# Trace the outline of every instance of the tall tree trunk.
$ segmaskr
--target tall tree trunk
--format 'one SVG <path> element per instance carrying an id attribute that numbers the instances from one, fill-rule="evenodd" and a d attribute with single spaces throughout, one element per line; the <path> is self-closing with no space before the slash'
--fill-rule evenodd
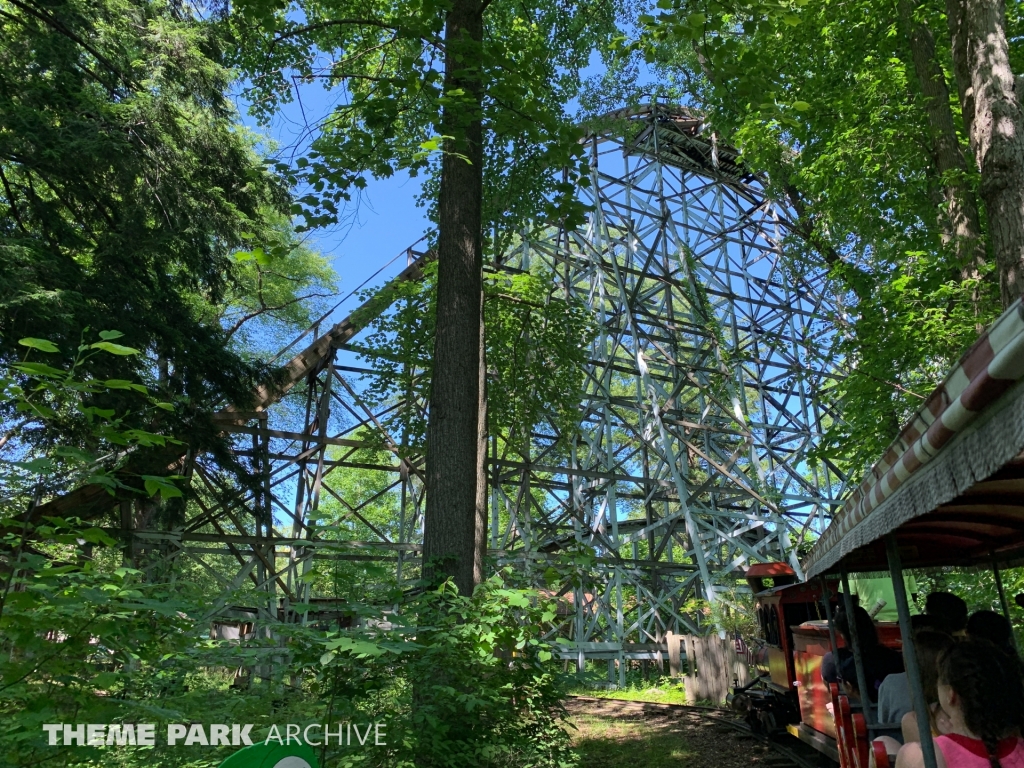
<path id="1" fill-rule="evenodd" d="M 945 75 L 937 59 L 933 34 L 926 25 L 914 19 L 914 12 L 918 4 L 915 0 L 899 0 L 898 9 L 902 31 L 908 43 L 928 123 L 935 169 L 941 181 L 943 209 L 940 219 L 943 241 L 953 247 L 962 280 L 977 280 L 986 257 L 976 197 L 967 180 L 968 167 L 958 138 Z M 978 315 L 979 291 L 973 291 L 973 301 Z"/>
<path id="2" fill-rule="evenodd" d="M 957 86 L 963 121 L 967 135 L 971 136 L 975 108 L 968 61 L 967 48 L 967 25 L 963 23 L 961 4 L 962 0 L 946 0 L 947 20 L 951 43 L 951 50 L 954 78 Z"/>
<path id="3" fill-rule="evenodd" d="M 479 584 L 484 578 L 488 528 L 487 443 L 488 436 L 487 377 L 486 349 L 484 315 L 484 295 L 481 291 L 481 304 L 479 341 L 478 412 L 478 431 L 476 518 L 474 564 L 474 583 Z"/>
<path id="4" fill-rule="evenodd" d="M 439 217 L 437 311 L 432 384 L 429 407 L 423 557 L 425 577 L 435 579 L 451 577 L 462 594 L 471 594 L 475 581 L 478 471 L 481 301 L 482 285 L 482 88 L 480 66 L 483 28 L 481 0 L 454 0 L 447 17 L 444 90 L 450 101 L 443 110 L 440 133 L 446 137 L 441 169 L 438 213 Z"/>
<path id="5" fill-rule="evenodd" d="M 985 205 L 989 240 L 999 273 L 1002 303 L 1004 308 L 1024 293 L 1024 112 L 1011 69 L 1005 27 L 1005 2 L 1001 0 L 947 0 L 947 13 L 953 45 L 954 67 L 958 80 L 965 125 L 969 134 L 971 149 L 981 175 L 980 196 Z"/>

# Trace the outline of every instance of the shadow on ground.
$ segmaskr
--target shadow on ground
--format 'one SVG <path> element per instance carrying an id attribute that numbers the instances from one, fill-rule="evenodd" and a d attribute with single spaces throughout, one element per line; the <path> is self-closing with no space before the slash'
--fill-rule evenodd
<path id="1" fill-rule="evenodd" d="M 639 712 L 634 708 L 627 709 L 610 700 L 598 702 L 568 701 L 574 744 L 581 758 L 579 768 L 734 768 L 767 765 L 766 755 L 767 747 L 750 737 L 725 726 L 703 719 L 698 714 L 677 711 L 671 715 L 658 712 Z"/>

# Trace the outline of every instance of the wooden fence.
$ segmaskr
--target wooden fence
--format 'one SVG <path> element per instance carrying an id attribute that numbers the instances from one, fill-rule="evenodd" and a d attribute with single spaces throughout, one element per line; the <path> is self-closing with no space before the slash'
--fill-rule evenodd
<path id="1" fill-rule="evenodd" d="M 746 655 L 737 653 L 736 642 L 732 639 L 723 639 L 716 636 L 697 636 L 666 633 L 666 639 L 670 675 L 674 677 L 682 676 L 682 658 L 686 660 L 687 673 L 684 677 L 687 703 L 695 703 L 699 701 L 709 701 L 715 704 L 723 703 L 737 681 L 742 687 L 751 681 Z"/>

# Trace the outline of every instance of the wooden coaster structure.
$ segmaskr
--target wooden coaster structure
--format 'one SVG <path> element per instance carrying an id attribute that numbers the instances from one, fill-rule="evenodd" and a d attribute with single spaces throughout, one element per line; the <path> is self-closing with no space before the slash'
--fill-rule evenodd
<path id="1" fill-rule="evenodd" d="M 823 530 L 846 490 L 846 478 L 833 465 L 806 461 L 826 425 L 840 417 L 824 404 L 823 391 L 841 369 L 832 352 L 843 309 L 822 268 L 797 257 L 790 211 L 767 195 L 763 182 L 741 166 L 737 152 L 704 133 L 701 118 L 678 107 L 654 104 L 613 113 L 595 123 L 585 141 L 591 159 L 591 186 L 582 193 L 591 210 L 586 226 L 570 231 L 555 225 L 522 235 L 515 247 L 487 268 L 512 273 L 539 270 L 550 276 L 551 296 L 577 298 L 591 309 L 599 330 L 589 350 L 577 434 L 566 440 L 550 420 L 532 424 L 526 441 L 493 434 L 489 442 L 489 551 L 497 563 L 511 563 L 562 601 L 549 636 L 562 638 L 561 655 L 582 667 L 587 659 L 618 661 L 662 658 L 666 633 L 705 632 L 715 616 L 693 610 L 695 597 L 715 607 L 747 563 L 783 560 L 801 572 L 794 545 L 809 531 Z M 309 607 L 318 597 L 305 577 L 315 560 L 370 562 L 386 567 L 403 585 L 417 578 L 422 537 L 423 457 L 410 452 L 393 416 L 423 411 L 423 402 L 373 402 L 365 384 L 380 375 L 358 355 L 367 324 L 389 308 L 400 282 L 420 279 L 430 254 L 410 249 L 405 270 L 361 308 L 323 334 L 318 323 L 288 349 L 306 347 L 283 367 L 281 378 L 257 392 L 255 406 L 246 411 L 229 408 L 216 415 L 217 426 L 231 436 L 234 455 L 255 482 L 239 486 L 210 456 L 186 456 L 181 464 L 193 491 L 184 520 L 170 529 L 154 528 L 132 505 L 122 505 L 120 534 L 152 563 L 189 563 L 223 585 L 225 597 L 209 613 L 229 621 L 232 602 L 255 606 L 243 618 L 267 629 L 282 621 L 316 621 L 340 606 Z M 333 529 L 319 527 L 324 504 L 332 505 Z M 88 490 L 60 503 L 81 508 Z M 352 482 L 352 471 L 388 480 Z M 103 507 L 102 493 L 87 500 Z"/>

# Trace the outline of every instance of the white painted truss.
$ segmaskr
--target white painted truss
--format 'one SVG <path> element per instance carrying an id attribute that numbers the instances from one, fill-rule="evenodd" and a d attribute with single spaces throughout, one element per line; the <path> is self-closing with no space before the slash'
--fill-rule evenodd
<path id="1" fill-rule="evenodd" d="M 571 231 L 550 227 L 526 236 L 493 268 L 512 271 L 541 270 L 550 277 L 551 296 L 574 297 L 589 306 L 599 330 L 589 350 L 577 435 L 561 436 L 551 422 L 532 425 L 530 440 L 490 439 L 489 549 L 497 563 L 514 564 L 525 578 L 559 596 L 561 609 L 549 635 L 563 638 L 563 659 L 655 658 L 667 632 L 694 632 L 713 626 L 714 610 L 748 562 L 786 560 L 799 572 L 795 546 L 809 530 L 822 530 L 846 490 L 844 478 L 826 463 L 809 464 L 807 456 L 834 415 L 823 404 L 822 392 L 839 372 L 832 355 L 837 307 L 824 271 L 791 254 L 789 211 L 767 197 L 761 182 L 738 165 L 737 153 L 701 133 L 701 120 L 680 109 L 654 105 L 610 115 L 588 139 L 593 184 L 583 193 L 592 208 L 586 227 Z M 316 326 L 301 343 L 313 343 L 289 365 L 288 394 L 261 395 L 255 411 L 222 413 L 225 428 L 236 435 L 235 452 L 257 481 L 249 487 L 234 486 L 211 456 L 189 462 L 195 496 L 185 523 L 168 532 L 134 527 L 134 541 L 165 561 L 183 557 L 211 574 L 227 559 L 239 565 L 236 579 L 223 585 L 233 602 L 255 606 L 260 622 L 322 620 L 345 612 L 305 576 L 315 561 L 368 562 L 391 569 L 400 585 L 418 576 L 423 506 L 422 456 L 410 455 L 390 416 L 413 403 L 369 401 L 364 383 L 377 374 L 358 358 L 362 320 L 358 311 L 323 336 Z M 425 254 L 410 251 L 405 279 L 417 279 Z M 233 616 L 227 598 L 211 608 L 211 615 Z M 317 527 L 329 506 L 331 527 Z M 379 449 L 367 459 L 368 435 Z"/>

